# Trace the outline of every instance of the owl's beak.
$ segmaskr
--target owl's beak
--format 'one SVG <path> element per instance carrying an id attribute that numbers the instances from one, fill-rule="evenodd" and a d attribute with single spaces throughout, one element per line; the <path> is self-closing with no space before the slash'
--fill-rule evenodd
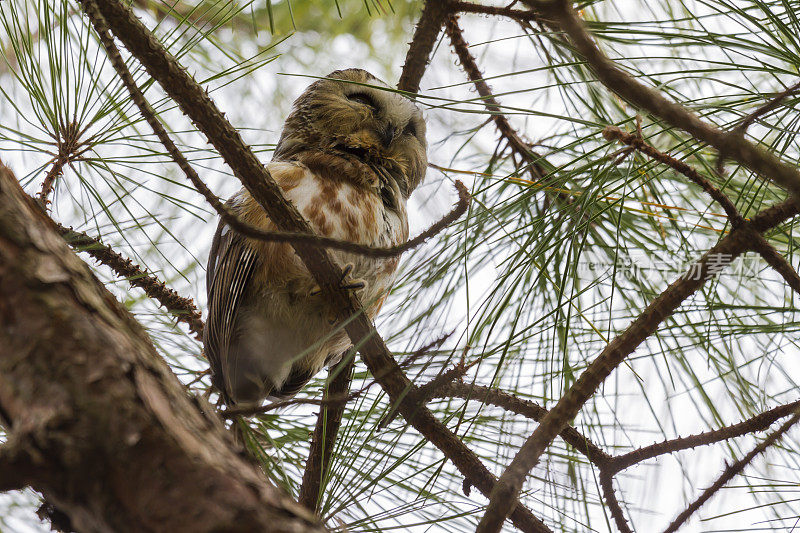
<path id="1" fill-rule="evenodd" d="M 398 130 L 393 124 L 389 124 L 381 133 L 381 140 L 383 144 L 387 149 L 392 143 L 397 136 Z"/>

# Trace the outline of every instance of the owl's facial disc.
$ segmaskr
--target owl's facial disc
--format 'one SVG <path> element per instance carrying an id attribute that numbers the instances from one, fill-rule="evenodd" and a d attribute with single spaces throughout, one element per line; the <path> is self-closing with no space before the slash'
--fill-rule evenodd
<path id="1" fill-rule="evenodd" d="M 370 166 L 384 169 L 398 176 L 403 182 L 401 189 L 409 193 L 423 180 L 427 166 L 425 123 L 420 110 L 410 99 L 392 90 L 383 82 L 362 69 L 347 69 L 334 72 L 312 84 L 297 100 L 293 111 L 287 119 L 282 135 L 275 152 L 275 159 L 291 159 L 301 153 L 315 149 L 337 152 L 347 159 L 355 159 Z"/>

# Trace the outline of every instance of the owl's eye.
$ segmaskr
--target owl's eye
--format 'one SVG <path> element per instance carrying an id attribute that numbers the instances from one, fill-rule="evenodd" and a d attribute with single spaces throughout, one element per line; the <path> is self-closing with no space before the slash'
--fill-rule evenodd
<path id="1" fill-rule="evenodd" d="M 416 126 L 413 122 L 409 122 L 406 126 L 403 131 L 403 134 L 407 135 L 416 136 L 417 134 L 417 130 Z"/>
<path id="2" fill-rule="evenodd" d="M 372 97 L 364 93 L 353 93 L 346 96 L 347 99 L 367 106 L 375 110 L 378 108 L 376 103 Z"/>

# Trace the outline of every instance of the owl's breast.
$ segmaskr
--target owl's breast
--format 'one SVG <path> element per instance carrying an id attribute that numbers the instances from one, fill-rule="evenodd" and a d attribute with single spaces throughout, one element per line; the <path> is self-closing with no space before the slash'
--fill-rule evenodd
<path id="1" fill-rule="evenodd" d="M 296 162 L 273 162 L 266 166 L 288 200 L 292 202 L 308 221 L 316 233 L 336 239 L 377 247 L 388 247 L 404 243 L 408 237 L 408 226 L 405 202 L 400 195 L 395 209 L 388 208 L 383 202 L 377 184 L 369 183 L 368 176 L 350 177 L 331 175 L 336 168 L 327 167 L 324 171 Z M 271 285 L 283 283 L 292 292 L 302 293 L 314 284 L 308 272 L 289 244 L 282 244 L 251 241 L 251 245 L 258 249 L 262 264 L 261 274 Z M 333 250 L 331 254 L 340 265 L 350 264 L 354 267 L 350 276 L 367 282 L 361 299 L 376 311 L 391 286 L 398 263 L 398 258 L 375 258 Z M 247 192 L 242 192 L 234 204 L 235 209 L 242 212 L 248 222 L 268 230 L 277 229 Z"/>

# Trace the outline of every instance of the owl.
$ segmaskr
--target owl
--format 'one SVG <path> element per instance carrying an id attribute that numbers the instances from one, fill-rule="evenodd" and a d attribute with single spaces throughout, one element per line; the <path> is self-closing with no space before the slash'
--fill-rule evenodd
<path id="1" fill-rule="evenodd" d="M 425 125 L 420 109 L 408 98 L 388 90 L 388 86 L 363 69 L 338 70 L 311 84 L 293 104 L 268 169 L 286 197 L 300 211 L 317 234 L 376 247 L 399 245 L 408 239 L 406 200 L 423 179 L 427 168 Z M 330 310 L 312 277 L 289 244 L 252 240 L 242 236 L 220 221 L 212 243 L 207 270 L 208 316 L 204 336 L 205 352 L 211 364 L 213 383 L 229 404 L 254 405 L 267 398 L 278 399 L 294 396 L 321 368 L 337 363 L 352 344 L 343 329 L 335 329 Z M 374 258 L 337 251 L 330 252 L 347 274 L 342 286 L 357 291 L 368 317 L 375 318 L 392 284 L 399 259 Z M 242 221 L 269 231 L 278 229 L 244 188 L 228 200 L 229 206 Z"/>

